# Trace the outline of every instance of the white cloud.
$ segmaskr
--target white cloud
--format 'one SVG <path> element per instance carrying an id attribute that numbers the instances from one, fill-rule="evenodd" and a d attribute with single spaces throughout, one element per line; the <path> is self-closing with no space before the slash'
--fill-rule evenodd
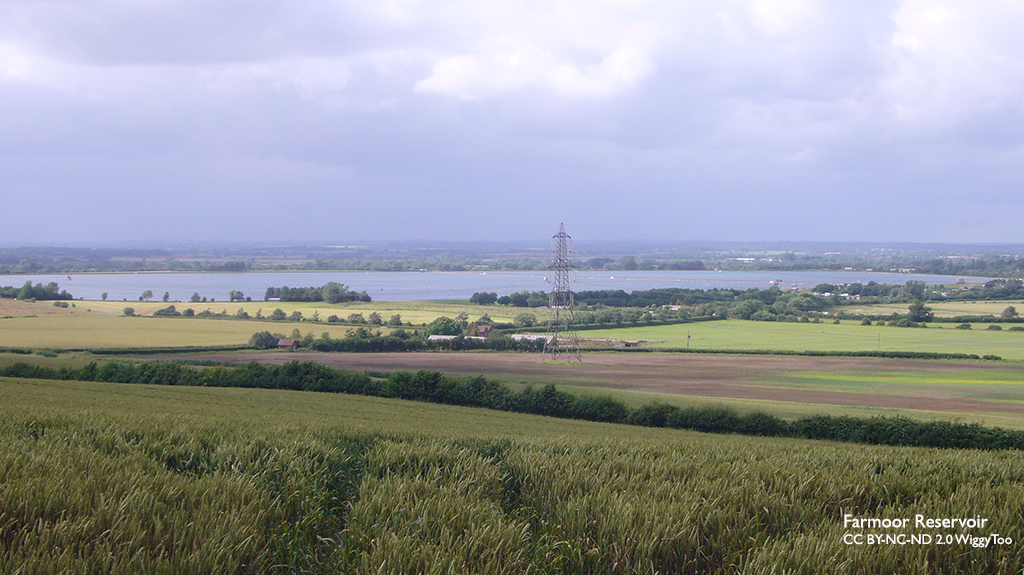
<path id="1" fill-rule="evenodd" d="M 12 45 L 6 44 L 0 44 L 0 81 L 27 81 L 30 77 L 32 67 L 30 62 L 30 58 L 23 52 Z"/>
<path id="2" fill-rule="evenodd" d="M 290 91 L 307 100 L 343 91 L 351 79 L 350 62 L 345 58 L 292 57 L 288 58 L 278 58 L 249 63 L 216 65 L 204 67 L 203 76 L 209 78 L 209 88 L 220 91 L 237 91 L 265 88 L 278 91 Z"/>
<path id="3" fill-rule="evenodd" d="M 769 33 L 777 35 L 789 32 L 806 24 L 810 14 L 814 9 L 814 4 L 809 0 L 752 0 L 749 4 L 749 10 L 757 26 Z"/>
<path id="4" fill-rule="evenodd" d="M 438 57 L 429 76 L 418 81 L 414 87 L 417 92 L 447 95 L 462 100 L 474 100 L 527 90 L 533 90 L 569 97 L 609 97 L 627 90 L 654 72 L 653 55 L 663 28 L 643 18 L 643 11 L 625 15 L 615 5 L 558 3 L 549 12 L 520 10 L 514 5 L 503 5 L 496 9 L 478 11 L 472 25 L 481 31 L 466 50 Z"/>
<path id="5" fill-rule="evenodd" d="M 1018 2 L 964 2 L 952 0 L 907 0 L 893 16 L 897 28 L 891 39 L 892 74 L 885 79 L 883 97 L 889 101 L 898 121 L 927 130 L 942 129 L 963 121 L 980 111 L 1002 107 L 1020 108 L 1024 99 L 1024 40 L 1018 32 L 1024 25 L 1024 7 Z"/>
<path id="6" fill-rule="evenodd" d="M 974 196 L 1021 206 L 1007 191 L 1022 178 L 1018 152 L 1024 145 L 1024 8 L 1018 0 L 862 0 L 850 3 L 797 0 L 551 0 L 399 0 L 323 2 L 319 0 L 228 2 L 221 0 L 83 0 L 72 2 L 0 0 L 0 160 L 16 166 L 26 150 L 48 159 L 22 175 L 23 190 L 30 191 L 35 173 L 62 166 L 68 194 L 90 194 L 114 180 L 126 190 L 159 187 L 154 165 L 186 170 L 190 158 L 240 158 L 239 162 L 215 162 L 194 177 L 215 197 L 219 182 L 249 181 L 231 172 L 263 164 L 283 174 L 259 193 L 269 194 L 313 165 L 349 170 L 360 176 L 337 181 L 307 179 L 310 198 L 344 192 L 366 198 L 368 209 L 431 189 L 442 205 L 483 196 L 481 214 L 514 192 L 537 198 L 545 190 L 593 189 L 585 218 L 614 222 L 622 216 L 603 207 L 629 189 L 643 189 L 652 201 L 679 202 L 678 189 L 700 190 L 714 205 L 736 205 L 720 234 L 746 230 L 770 206 L 789 202 L 807 190 L 825 190 L 820 197 L 844 198 L 856 193 L 864 214 L 879 210 L 895 196 L 930 193 L 936 206 Z M 118 168 L 102 174 L 85 169 L 94 157 Z M 441 221 L 425 201 L 417 221 Z M 744 208 L 743 199 L 758 198 L 758 210 Z M 75 153 L 90 160 L 64 162 Z"/>

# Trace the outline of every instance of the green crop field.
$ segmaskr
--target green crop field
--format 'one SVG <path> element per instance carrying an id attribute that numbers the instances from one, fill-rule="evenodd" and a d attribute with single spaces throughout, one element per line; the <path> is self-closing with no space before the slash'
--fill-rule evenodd
<path id="1" fill-rule="evenodd" d="M 1024 511 L 1024 460 L 1017 453 L 877 447 L 808 441 L 720 436 L 570 421 L 382 399 L 298 392 L 0 379 L 0 571 L 14 573 L 757 573 L 1020 573 L 1020 529 Z M 983 517 L 985 527 L 917 527 L 916 516 L 926 519 Z M 843 522 L 846 515 L 859 519 L 910 519 L 906 527 L 864 529 Z M 868 534 L 891 537 L 883 543 L 863 544 Z"/>
<path id="2" fill-rule="evenodd" d="M 994 332 L 985 330 L 985 324 L 977 324 L 973 330 L 956 330 L 954 324 L 931 324 L 926 328 L 898 328 L 878 325 L 864 326 L 855 321 L 845 321 L 838 325 L 829 322 L 809 323 L 758 322 L 738 320 L 719 321 L 684 324 L 582 331 L 580 337 L 586 339 L 646 340 L 645 348 L 686 348 L 688 334 L 690 348 L 711 350 L 726 349 L 817 351 L 897 351 L 955 353 L 986 355 L 997 355 L 1005 359 L 1024 360 L 1024 333 L 1005 330 Z"/>

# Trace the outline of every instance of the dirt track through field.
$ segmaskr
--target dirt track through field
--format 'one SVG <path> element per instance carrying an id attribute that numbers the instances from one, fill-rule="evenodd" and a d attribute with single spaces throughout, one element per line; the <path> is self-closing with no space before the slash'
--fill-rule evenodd
<path id="1" fill-rule="evenodd" d="M 803 372 L 825 373 L 854 371 L 861 373 L 926 372 L 954 373 L 968 370 L 1005 372 L 1024 381 L 1024 367 L 1019 364 L 999 364 L 863 358 L 837 358 L 635 353 L 609 353 L 585 354 L 583 365 L 541 362 L 538 355 L 518 353 L 279 353 L 189 356 L 190 358 L 280 364 L 292 361 L 316 361 L 332 367 L 361 371 L 435 370 L 454 375 L 483 375 L 507 381 L 539 384 L 550 383 L 680 395 L 779 401 L 816 404 L 923 410 L 958 413 L 1024 413 L 1024 402 L 988 401 L 966 397 L 954 386 L 900 386 L 879 394 L 795 388 L 779 381 L 787 374 Z"/>

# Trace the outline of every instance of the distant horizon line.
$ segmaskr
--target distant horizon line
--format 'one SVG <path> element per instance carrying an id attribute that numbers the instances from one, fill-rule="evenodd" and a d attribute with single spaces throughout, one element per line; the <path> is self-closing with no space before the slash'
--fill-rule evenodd
<path id="1" fill-rule="evenodd" d="M 467 239 L 453 240 L 431 239 L 370 239 L 337 241 L 327 240 L 288 240 L 284 241 L 238 240 L 150 240 L 139 241 L 127 240 L 65 243 L 45 242 L 0 242 L 0 250 L 123 249 L 179 249 L 192 247 L 217 248 L 250 247 L 275 248 L 317 248 L 343 250 L 347 249 L 354 250 L 386 246 L 417 247 L 424 249 L 435 247 L 510 246 L 543 248 L 549 244 L 551 238 L 545 238 L 500 240 L 490 239 Z M 684 246 L 688 247 L 711 246 L 743 246 L 755 245 L 760 247 L 811 246 L 819 247 L 830 246 L 885 248 L 915 247 L 960 248 L 982 247 L 991 249 L 1000 247 L 1024 249 L 1024 242 L 965 242 L 854 240 L 734 240 L 606 239 L 595 239 L 583 237 L 573 237 L 574 244 L 586 246 Z"/>
<path id="2" fill-rule="evenodd" d="M 105 241 L 53 244 L 49 242 L 32 242 L 28 244 L 0 244 L 0 252 L 12 253 L 23 252 L 98 251 L 129 251 L 136 250 L 178 252 L 192 250 L 301 250 L 306 249 L 345 252 L 401 250 L 424 252 L 448 250 L 467 251 L 520 251 L 546 253 L 550 250 L 550 237 L 531 239 L 372 239 L 333 241 L 190 240 Z M 1024 255 L 1024 242 L 977 241 L 973 242 L 787 239 L 744 240 L 740 239 L 594 239 L 583 237 L 573 237 L 574 253 L 613 252 L 627 254 L 631 252 L 663 252 L 667 251 L 712 252 L 734 251 L 741 252 L 811 252 L 817 255 L 826 255 L 830 252 L 873 251 L 964 253 L 1017 256 Z M 684 256 L 692 258 L 698 254 Z"/>

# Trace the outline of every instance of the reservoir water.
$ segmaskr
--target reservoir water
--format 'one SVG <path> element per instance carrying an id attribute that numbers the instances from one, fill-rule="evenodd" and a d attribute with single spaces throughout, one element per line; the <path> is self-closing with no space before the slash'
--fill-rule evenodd
<path id="1" fill-rule="evenodd" d="M 355 291 L 366 291 L 375 301 L 468 299 L 474 292 L 494 292 L 501 295 L 523 291 L 549 291 L 545 272 L 489 272 L 251 272 L 229 273 L 134 273 L 27 275 L 0 275 L 0 286 L 21 286 L 27 281 L 46 284 L 54 282 L 78 299 L 98 300 L 105 291 L 109 300 L 137 301 L 144 291 L 151 290 L 157 302 L 166 291 L 172 301 L 188 301 L 193 293 L 219 301 L 227 301 L 231 290 L 239 290 L 254 300 L 263 300 L 268 287 L 302 287 L 319 286 L 332 281 L 343 284 Z M 822 283 L 876 283 L 903 284 L 911 280 L 922 281 L 930 285 L 953 285 L 957 278 L 950 276 L 848 271 L 779 272 L 775 271 L 599 271 L 579 273 L 573 285 L 574 291 L 613 289 L 630 291 L 663 288 L 710 289 L 715 288 L 749 289 L 754 288 L 765 289 L 776 283 L 783 289 L 807 289 Z M 984 282 L 991 278 L 967 278 L 971 282 Z"/>

